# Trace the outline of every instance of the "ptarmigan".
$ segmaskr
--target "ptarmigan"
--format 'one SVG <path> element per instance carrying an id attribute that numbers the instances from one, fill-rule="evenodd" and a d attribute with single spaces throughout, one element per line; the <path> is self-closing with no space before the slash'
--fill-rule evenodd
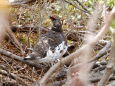
<path id="1" fill-rule="evenodd" d="M 51 29 L 52 30 L 50 30 L 45 34 L 41 35 L 41 36 L 38 42 L 34 48 L 32 53 L 23 59 L 26 60 L 36 60 L 38 58 L 44 58 L 56 60 L 59 59 L 66 53 L 67 49 L 67 41 L 64 35 L 62 28 L 62 24 L 60 18 L 57 16 L 50 16 L 51 22 L 52 20 L 53 25 Z"/>

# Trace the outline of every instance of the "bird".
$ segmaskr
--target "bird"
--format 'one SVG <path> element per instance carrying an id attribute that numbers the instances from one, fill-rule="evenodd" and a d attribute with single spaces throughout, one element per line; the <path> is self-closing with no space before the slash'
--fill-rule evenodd
<path id="1" fill-rule="evenodd" d="M 41 58 L 45 58 L 55 60 L 60 59 L 67 51 L 68 46 L 67 44 L 67 40 L 65 36 L 64 37 L 64 33 L 62 29 L 62 24 L 61 19 L 57 16 L 53 16 L 55 15 L 49 17 L 51 20 L 53 24 L 50 30 L 46 33 L 41 35 L 38 42 L 37 43 L 34 48 L 31 54 L 30 54 L 23 59 L 26 60 L 36 60 Z"/>

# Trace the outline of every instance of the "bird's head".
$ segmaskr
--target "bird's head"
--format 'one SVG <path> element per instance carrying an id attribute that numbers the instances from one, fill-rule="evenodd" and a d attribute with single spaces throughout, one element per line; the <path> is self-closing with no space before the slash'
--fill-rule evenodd
<path id="1" fill-rule="evenodd" d="M 57 16 L 50 16 L 50 18 L 53 24 L 52 30 L 59 32 L 62 32 L 62 24 L 60 18 Z"/>

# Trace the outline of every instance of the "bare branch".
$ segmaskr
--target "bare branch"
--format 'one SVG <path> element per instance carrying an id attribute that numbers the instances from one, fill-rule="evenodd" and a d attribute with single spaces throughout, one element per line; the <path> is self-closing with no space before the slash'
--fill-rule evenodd
<path id="1" fill-rule="evenodd" d="M 91 61 L 90 59 L 90 62 L 95 61 L 99 59 L 103 56 L 107 54 L 110 50 L 111 46 L 111 41 L 107 41 L 106 44 L 97 54 Z"/>
<path id="2" fill-rule="evenodd" d="M 86 10 L 82 9 L 69 1 L 65 0 L 64 1 L 73 6 L 79 10 L 85 13 L 88 13 L 89 14 Z"/>
<path id="3" fill-rule="evenodd" d="M 14 59 L 25 63 L 29 65 L 33 66 L 37 68 L 42 68 L 42 65 L 39 64 L 31 61 L 27 61 L 23 60 L 23 57 L 18 56 L 10 52 L 3 49 L 0 49 L 0 54 L 1 54 Z"/>
<path id="4" fill-rule="evenodd" d="M 77 1 L 82 8 L 87 11 L 87 13 L 91 14 L 90 13 L 90 11 L 78 0 L 74 0 Z"/>
<path id="5" fill-rule="evenodd" d="M 13 6 L 20 6 L 24 4 L 28 4 L 29 3 L 37 1 L 35 0 L 21 0 L 23 1 L 18 1 L 10 2 L 10 5 Z"/>
<path id="6" fill-rule="evenodd" d="M 0 74 L 2 74 L 6 76 L 8 76 L 13 79 L 15 80 L 20 84 L 25 86 L 29 86 L 25 83 L 26 82 L 22 80 L 24 79 L 22 79 L 16 75 L 12 73 L 8 73 L 4 70 L 0 70 Z"/>
<path id="7" fill-rule="evenodd" d="M 110 54 L 111 58 L 112 58 L 109 63 L 103 76 L 101 80 L 100 81 L 97 86 L 105 86 L 107 83 L 111 74 L 112 74 L 114 66 L 115 66 L 115 52 L 114 54 L 115 48 L 115 38 L 114 40 L 115 37 L 115 32 L 112 32 L 112 38 L 114 39 L 112 42 L 112 46 Z M 106 22 L 104 23 L 106 23 L 106 27 L 110 28 L 109 27 L 112 21 L 115 17 L 115 7 L 114 7 L 108 16 L 108 18 Z"/>

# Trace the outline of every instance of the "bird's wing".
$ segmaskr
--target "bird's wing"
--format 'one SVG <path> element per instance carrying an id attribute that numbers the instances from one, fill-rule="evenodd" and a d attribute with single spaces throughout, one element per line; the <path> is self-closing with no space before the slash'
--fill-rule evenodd
<path id="1" fill-rule="evenodd" d="M 42 58 L 46 56 L 47 51 L 49 48 L 48 38 L 44 35 L 45 36 L 41 36 L 41 37 L 37 43 L 34 48 L 34 51 L 32 52 L 35 52 Z"/>
<path id="2" fill-rule="evenodd" d="M 36 45 L 35 45 L 33 50 L 31 54 L 28 55 L 28 56 L 23 59 L 25 60 L 36 60 L 38 58 L 44 58 L 45 57 L 49 46 L 47 37 L 43 36 L 41 36 L 39 40 Z"/>

